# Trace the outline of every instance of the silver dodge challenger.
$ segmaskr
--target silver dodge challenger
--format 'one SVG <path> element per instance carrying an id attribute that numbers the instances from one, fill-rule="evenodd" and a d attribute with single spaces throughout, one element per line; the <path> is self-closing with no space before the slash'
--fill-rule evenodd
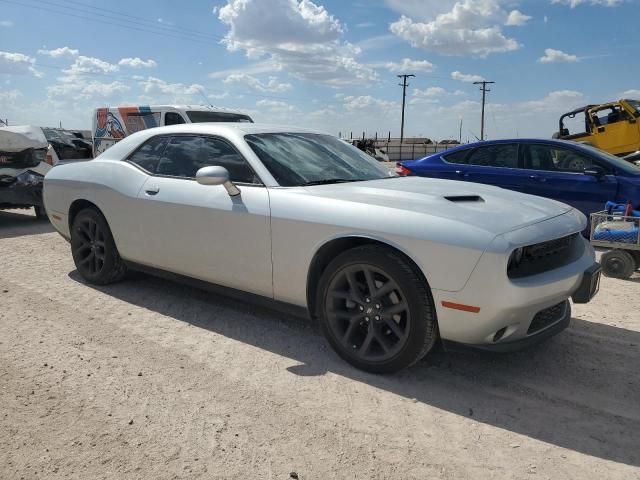
<path id="1" fill-rule="evenodd" d="M 70 242 L 73 259 L 80 275 L 89 283 L 103 285 L 124 279 L 127 269 L 140 269 L 222 287 L 243 295 L 301 307 L 318 322 L 329 343 L 342 358 L 361 369 L 380 373 L 396 371 L 418 362 L 439 340 L 446 345 L 462 345 L 498 351 L 513 351 L 545 339 L 563 330 L 571 319 L 570 297 L 576 303 L 587 303 L 599 289 L 600 270 L 591 247 L 581 234 L 588 223 L 581 213 L 563 203 L 479 184 L 413 177 L 398 177 L 363 152 L 333 136 L 305 129 L 254 124 L 188 124 L 146 130 L 127 137 L 93 161 L 57 166 L 44 178 L 45 209 L 55 229 Z"/>

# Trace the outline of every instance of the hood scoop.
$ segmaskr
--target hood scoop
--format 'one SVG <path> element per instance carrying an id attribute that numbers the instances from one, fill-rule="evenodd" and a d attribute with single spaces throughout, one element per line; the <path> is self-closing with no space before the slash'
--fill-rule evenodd
<path id="1" fill-rule="evenodd" d="M 477 195 L 456 195 L 454 196 L 445 196 L 444 198 L 449 201 L 456 203 L 467 203 L 484 202 L 483 198 Z"/>

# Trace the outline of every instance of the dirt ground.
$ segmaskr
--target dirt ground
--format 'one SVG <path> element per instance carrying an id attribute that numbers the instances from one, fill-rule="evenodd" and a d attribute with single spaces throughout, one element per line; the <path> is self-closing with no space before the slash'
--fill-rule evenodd
<path id="1" fill-rule="evenodd" d="M 0 212 L 0 479 L 189 479 L 193 478 L 274 479 L 566 479 L 640 479 L 640 275 L 628 282 L 604 278 L 599 296 L 588 306 L 575 306 L 571 328 L 544 344 L 518 354 L 502 355 L 436 352 L 415 367 L 394 376 L 377 376 L 357 371 L 340 360 L 311 325 L 293 317 L 137 273 L 121 284 L 98 289 L 84 284 L 75 272 L 67 242 L 28 213 Z"/>

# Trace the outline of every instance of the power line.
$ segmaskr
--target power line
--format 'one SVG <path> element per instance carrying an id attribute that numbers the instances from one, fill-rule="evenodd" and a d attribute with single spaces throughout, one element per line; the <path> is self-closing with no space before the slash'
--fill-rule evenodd
<path id="1" fill-rule="evenodd" d="M 29 4 L 12 0 L 0 0 L 0 2 L 8 3 L 41 11 L 45 11 L 59 15 L 97 22 L 103 25 L 109 25 L 125 29 L 148 33 L 165 37 L 175 38 L 181 40 L 194 42 L 211 46 L 217 46 L 216 40 L 220 40 L 222 37 L 212 37 L 210 41 L 185 33 L 173 32 L 162 30 L 162 27 L 142 27 L 133 25 L 129 25 L 113 21 L 104 20 L 100 18 L 96 18 L 89 16 L 79 15 L 65 11 L 48 8 L 39 4 L 37 5 Z M 105 15 L 92 13 L 88 15 L 94 15 L 100 17 L 105 17 Z M 60 4 L 55 6 L 61 7 Z"/>
<path id="2" fill-rule="evenodd" d="M 396 77 L 403 79 L 403 83 L 398 84 L 403 87 L 402 107 L 401 126 L 401 130 L 400 143 L 403 144 L 404 134 L 405 111 L 406 95 L 406 88 L 410 85 L 406 82 L 408 78 L 415 77 L 415 75 L 411 74 L 401 74 Z"/>
<path id="3" fill-rule="evenodd" d="M 490 81 L 478 81 L 476 82 L 472 82 L 476 85 L 481 85 L 480 89 L 482 92 L 482 102 L 481 125 L 481 133 L 480 140 L 483 141 L 485 137 L 484 135 L 485 127 L 485 111 L 486 93 L 492 91 L 486 87 L 489 84 L 493 84 L 496 82 Z"/>

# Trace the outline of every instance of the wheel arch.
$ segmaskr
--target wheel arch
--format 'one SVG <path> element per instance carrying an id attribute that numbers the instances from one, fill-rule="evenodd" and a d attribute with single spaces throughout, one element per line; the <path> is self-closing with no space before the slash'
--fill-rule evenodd
<path id="1" fill-rule="evenodd" d="M 430 292 L 430 286 L 425 274 L 416 261 L 401 247 L 385 240 L 368 236 L 354 234 L 333 238 L 328 240 L 317 248 L 313 256 L 308 269 L 307 276 L 306 296 L 309 315 L 314 319 L 316 315 L 316 291 L 322 275 L 331 261 L 338 255 L 348 250 L 365 245 L 377 245 L 394 251 L 406 259 L 415 269 L 415 270 Z"/>
<path id="2" fill-rule="evenodd" d="M 104 214 L 98 206 L 94 203 L 88 200 L 84 199 L 75 199 L 71 204 L 69 208 L 68 215 L 68 220 L 69 232 L 71 232 L 74 220 L 78 213 L 83 210 L 87 208 L 92 208 L 99 212 L 100 214 L 104 216 Z"/>

